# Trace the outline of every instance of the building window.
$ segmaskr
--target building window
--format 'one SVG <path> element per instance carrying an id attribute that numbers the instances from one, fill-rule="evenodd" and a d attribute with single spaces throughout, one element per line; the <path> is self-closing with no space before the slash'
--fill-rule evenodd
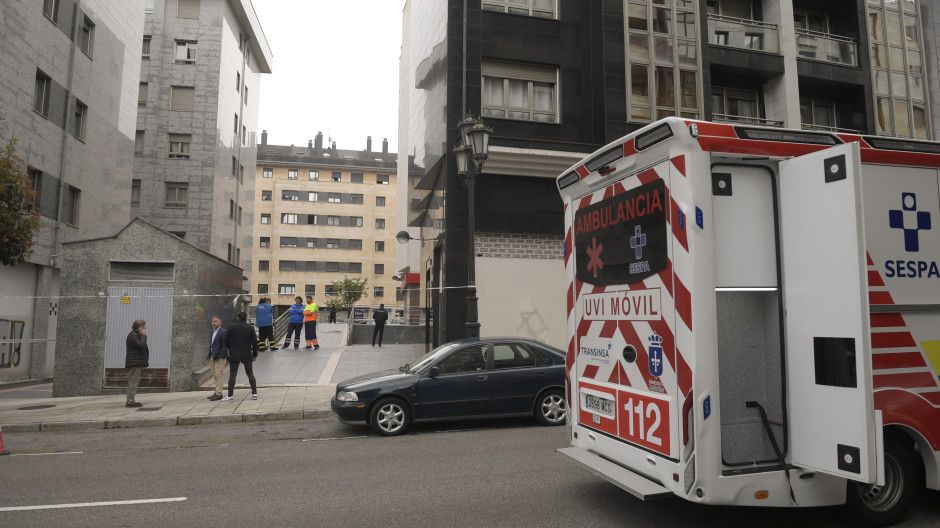
<path id="1" fill-rule="evenodd" d="M 37 69 L 35 80 L 35 86 L 33 106 L 34 111 L 43 116 L 48 117 L 48 113 L 50 97 L 51 81 L 52 79 Z"/>
<path id="2" fill-rule="evenodd" d="M 298 224 L 298 215 L 289 213 L 281 213 L 281 224 Z"/>
<path id="3" fill-rule="evenodd" d="M 58 11 L 59 5 L 59 0 L 43 0 L 43 7 L 42 11 L 45 16 L 53 22 L 57 22 Z"/>
<path id="4" fill-rule="evenodd" d="M 298 178 L 298 170 L 296 169 L 288 169 L 288 179 L 293 180 L 297 180 Z"/>
<path id="5" fill-rule="evenodd" d="M 170 103 L 170 110 L 192 112 L 194 109 L 194 87 L 176 86 L 171 86 Z"/>
<path id="6" fill-rule="evenodd" d="M 232 167 L 231 171 L 233 176 L 237 176 L 238 166 L 237 158 L 234 155 L 232 158 Z"/>
<path id="7" fill-rule="evenodd" d="M 363 218 L 361 217 L 350 217 L 353 225 L 356 227 L 363 227 Z"/>
<path id="8" fill-rule="evenodd" d="M 191 145 L 192 136 L 189 134 L 168 134 L 169 139 L 168 156 L 171 159 L 190 159 Z"/>
<path id="9" fill-rule="evenodd" d="M 258 271 L 269 271 L 270 267 L 270 262 L 267 260 L 259 260 L 258 265 Z"/>
<path id="10" fill-rule="evenodd" d="M 144 152 L 144 145 L 145 131 L 141 130 L 136 130 L 135 137 L 134 156 L 143 156 Z"/>
<path id="11" fill-rule="evenodd" d="M 264 167 L 262 171 L 262 177 L 265 178 L 273 178 L 273 168 L 268 167 Z"/>
<path id="12" fill-rule="evenodd" d="M 329 284 L 324 286 L 324 293 L 326 297 L 336 296 L 336 292 L 334 286 Z"/>
<path id="13" fill-rule="evenodd" d="M 712 108 L 713 116 L 716 120 L 736 122 L 756 122 L 761 120 L 757 91 L 726 88 L 715 86 L 712 90 Z"/>
<path id="14" fill-rule="evenodd" d="M 349 262 L 348 265 L 348 270 L 346 270 L 350 273 L 361 273 L 362 271 L 362 264 L 359 262 Z"/>
<path id="15" fill-rule="evenodd" d="M 238 124 L 239 126 L 238 116 L 237 112 L 233 114 L 234 116 L 234 121 L 233 132 L 237 138 L 238 134 Z"/>
<path id="16" fill-rule="evenodd" d="M 327 249 L 339 249 L 340 247 L 340 243 L 338 239 L 327 239 L 326 246 Z"/>
<path id="17" fill-rule="evenodd" d="M 362 248 L 362 240 L 360 239 L 350 239 L 349 242 L 349 249 L 354 250 L 361 250 Z"/>
<path id="18" fill-rule="evenodd" d="M 95 24 L 85 15 L 81 28 L 79 38 L 79 46 L 85 54 L 91 57 L 93 53 L 93 44 L 95 28 Z"/>
<path id="19" fill-rule="evenodd" d="M 379 218 L 375 220 L 375 228 L 378 229 L 385 229 L 385 219 Z"/>
<path id="20" fill-rule="evenodd" d="M 267 294 L 269 290 L 269 285 L 265 283 L 266 284 L 260 284 L 259 282 L 257 293 L 260 294 Z"/>
<path id="21" fill-rule="evenodd" d="M 492 11 L 545 18 L 555 18 L 556 0 L 482 0 L 482 9 L 488 11 Z"/>
<path id="22" fill-rule="evenodd" d="M 351 198 L 351 203 L 356 204 L 363 204 L 363 202 L 364 198 L 362 194 L 353 194 L 349 197 Z"/>
<path id="23" fill-rule="evenodd" d="M 74 187 L 69 185 L 63 200 L 62 209 L 62 220 L 66 223 L 73 226 L 79 226 L 79 207 L 81 191 Z"/>
<path id="24" fill-rule="evenodd" d="M 316 238 L 306 238 L 305 241 L 305 246 L 308 248 L 315 248 L 316 246 Z"/>
<path id="25" fill-rule="evenodd" d="M 139 85 L 138 103 L 138 107 L 145 107 L 148 99 L 149 83 L 141 82 Z"/>
<path id="26" fill-rule="evenodd" d="M 178 0 L 178 7 L 177 16 L 178 18 L 193 19 L 199 19 L 200 0 Z"/>
<path id="27" fill-rule="evenodd" d="M 316 192 L 308 192 L 308 201 L 310 202 L 314 202 L 318 201 L 318 193 Z"/>
<path id="28" fill-rule="evenodd" d="M 241 83 L 240 72 L 236 72 L 236 92 L 240 92 L 240 87 Z"/>
<path id="29" fill-rule="evenodd" d="M 384 252 L 385 250 L 385 242 L 383 241 L 376 241 L 375 244 L 375 251 L 378 252 Z"/>
<path id="30" fill-rule="evenodd" d="M 242 125 L 242 129 L 241 140 L 242 145 L 245 145 L 247 140 L 247 130 L 245 125 Z"/>
<path id="31" fill-rule="evenodd" d="M 165 202 L 164 204 L 166 208 L 186 208 L 188 205 L 188 183 L 184 182 L 166 182 L 165 187 Z"/>
<path id="32" fill-rule="evenodd" d="M 73 111 L 72 135 L 78 139 L 84 140 L 86 136 L 88 112 L 87 106 L 80 101 L 76 99 Z"/>
<path id="33" fill-rule="evenodd" d="M 238 206 L 237 209 L 236 215 L 236 219 L 235 219 L 238 225 L 242 225 L 242 216 L 243 210 L 241 206 Z"/>
<path id="34" fill-rule="evenodd" d="M 195 63 L 196 59 L 196 52 L 197 42 L 191 41 L 176 41 L 175 46 L 175 62 L 178 63 L 189 63 L 187 64 Z"/>
<path id="35" fill-rule="evenodd" d="M 319 177 L 319 172 L 316 170 L 310 170 L 309 173 L 309 180 L 312 181 L 318 181 Z"/>
<path id="36" fill-rule="evenodd" d="M 140 205 L 141 187 L 141 179 L 132 179 L 131 200 L 131 206 L 136 207 Z"/>
<path id="37" fill-rule="evenodd" d="M 382 196 L 376 196 L 376 206 L 380 207 L 384 207 L 386 203 L 386 197 Z"/>
<path id="38" fill-rule="evenodd" d="M 334 182 L 340 182 L 341 180 L 341 172 L 332 172 L 332 176 L 331 180 Z"/>
<path id="39" fill-rule="evenodd" d="M 384 274 L 384 264 L 375 264 L 374 267 L 374 274 L 376 275 L 380 275 Z"/>
<path id="40" fill-rule="evenodd" d="M 328 193 L 328 202 L 331 203 L 340 203 L 341 201 L 341 194 L 337 193 Z"/>
<path id="41" fill-rule="evenodd" d="M 338 216 L 328 216 L 327 219 L 327 225 L 334 226 L 339 226 L 340 224 L 340 217 Z"/>
<path id="42" fill-rule="evenodd" d="M 279 260 L 279 271 L 297 271 L 297 261 L 293 261 Z"/>
<path id="43" fill-rule="evenodd" d="M 272 191 L 270 190 L 262 190 L 261 193 L 261 200 L 264 201 L 271 201 L 272 199 Z"/>
<path id="44" fill-rule="evenodd" d="M 282 190 L 282 200 L 287 201 L 299 201 L 299 191 Z"/>
<path id="45" fill-rule="evenodd" d="M 248 92 L 249 88 L 246 86 L 248 85 L 244 85 L 244 103 L 247 107 L 248 103 Z"/>
<path id="46" fill-rule="evenodd" d="M 278 284 L 278 294 L 295 294 L 295 285 L 291 284 Z"/>
<path id="47" fill-rule="evenodd" d="M 284 247 L 297 248 L 297 237 L 280 237 L 280 247 Z"/>
<path id="48" fill-rule="evenodd" d="M 340 267 L 338 262 L 326 262 L 325 265 L 325 271 L 328 272 L 338 272 L 340 271 L 339 267 Z"/>
<path id="49" fill-rule="evenodd" d="M 483 116 L 488 117 L 554 123 L 558 122 L 557 101 L 558 68 L 521 64 L 485 61 L 482 68 L 483 74 Z"/>
<path id="50" fill-rule="evenodd" d="M 305 285 L 305 295 L 314 296 L 316 295 L 316 286 L 314 285 Z"/>
<path id="51" fill-rule="evenodd" d="M 270 248 L 271 243 L 270 242 L 270 237 L 260 237 L 259 241 L 260 243 L 260 247 L 265 248 Z"/>
<path id="52" fill-rule="evenodd" d="M 271 215 L 262 213 L 260 216 L 260 223 L 263 225 L 270 225 L 271 223 Z"/>
<path id="53" fill-rule="evenodd" d="M 154 11 L 154 0 L 145 0 L 145 13 L 153 13 Z"/>
<path id="54" fill-rule="evenodd" d="M 363 173 L 351 173 L 351 183 L 363 183 Z"/>
<path id="55" fill-rule="evenodd" d="M 235 204 L 234 200 L 230 199 L 230 210 L 229 214 L 231 220 L 235 218 Z"/>
<path id="56" fill-rule="evenodd" d="M 375 286 L 373 289 L 373 293 L 374 297 L 379 298 L 385 297 L 384 296 L 384 287 L 379 286 Z"/>
<path id="57" fill-rule="evenodd" d="M 806 98 L 800 98 L 800 112 L 802 129 L 811 129 L 834 130 L 838 127 L 835 109 L 835 104 L 833 101 L 817 100 Z"/>
<path id="58" fill-rule="evenodd" d="M 142 43 L 142 60 L 149 60 L 151 56 L 151 44 L 152 36 L 144 36 Z"/>
<path id="59" fill-rule="evenodd" d="M 376 177 L 376 184 L 383 185 L 388 185 L 389 183 L 389 175 L 385 174 L 377 174 Z"/>

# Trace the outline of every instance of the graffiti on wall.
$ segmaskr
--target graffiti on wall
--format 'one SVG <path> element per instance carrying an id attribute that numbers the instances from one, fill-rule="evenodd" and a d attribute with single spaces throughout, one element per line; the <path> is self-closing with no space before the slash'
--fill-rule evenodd
<path id="1" fill-rule="evenodd" d="M 0 369 L 5 369 L 17 367 L 21 359 L 21 349 L 25 322 L 18 320 L 0 319 Z"/>

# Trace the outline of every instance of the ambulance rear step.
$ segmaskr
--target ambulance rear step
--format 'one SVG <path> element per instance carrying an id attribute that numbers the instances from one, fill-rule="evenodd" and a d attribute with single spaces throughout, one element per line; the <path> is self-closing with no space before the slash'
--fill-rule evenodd
<path id="1" fill-rule="evenodd" d="M 555 449 L 557 453 L 578 465 L 590 471 L 642 500 L 646 500 L 673 496 L 673 492 L 660 484 L 641 475 L 580 448 L 572 447 Z"/>

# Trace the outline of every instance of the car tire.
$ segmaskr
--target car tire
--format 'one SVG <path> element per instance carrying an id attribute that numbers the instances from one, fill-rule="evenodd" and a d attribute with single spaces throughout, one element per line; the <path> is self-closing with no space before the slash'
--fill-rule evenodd
<path id="1" fill-rule="evenodd" d="M 851 482 L 847 483 L 845 513 L 857 526 L 876 527 L 890 526 L 899 522 L 904 518 L 917 493 L 917 462 L 912 444 L 906 436 L 896 433 L 890 436 L 886 432 L 884 457 L 885 473 L 885 485 L 881 486 Z"/>
<path id="2" fill-rule="evenodd" d="M 381 436 L 394 436 L 404 434 L 410 426 L 411 417 L 409 408 L 401 399 L 393 397 L 387 397 L 378 401 L 371 409 L 369 422 L 372 429 Z"/>
<path id="3" fill-rule="evenodd" d="M 562 391 L 553 389 L 544 392 L 539 395 L 535 408 L 535 416 L 539 423 L 548 426 L 556 426 L 565 424 L 567 410 L 567 406 Z"/>

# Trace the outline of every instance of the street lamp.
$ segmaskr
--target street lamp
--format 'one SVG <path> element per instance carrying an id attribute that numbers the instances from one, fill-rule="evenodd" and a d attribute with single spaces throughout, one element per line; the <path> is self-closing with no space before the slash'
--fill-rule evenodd
<path id="1" fill-rule="evenodd" d="M 494 129 L 485 126 L 481 119 L 468 116 L 457 125 L 460 136 L 460 140 L 453 150 L 456 162 L 458 175 L 464 178 L 468 191 L 468 270 L 467 307 L 465 330 L 465 337 L 479 337 L 480 324 L 478 320 L 478 312 L 475 282 L 475 205 L 474 186 L 482 170 L 483 165 L 488 156 L 489 139 Z"/>

